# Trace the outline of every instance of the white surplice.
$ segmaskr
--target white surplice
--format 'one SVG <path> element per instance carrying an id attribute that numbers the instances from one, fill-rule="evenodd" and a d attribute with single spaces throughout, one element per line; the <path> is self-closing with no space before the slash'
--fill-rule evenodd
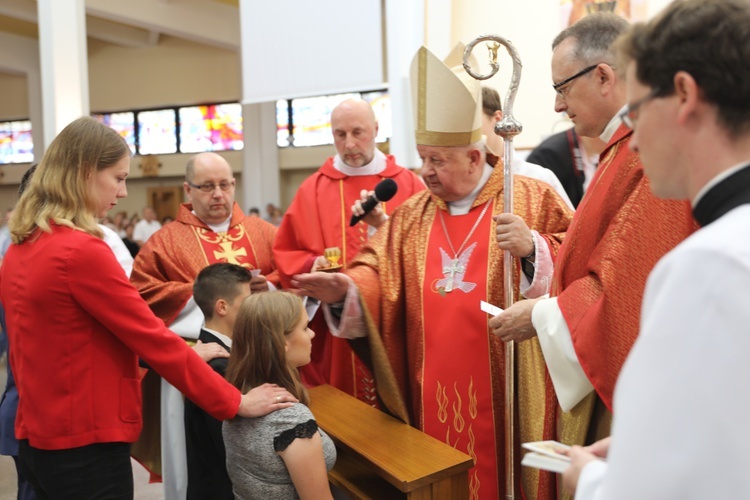
<path id="1" fill-rule="evenodd" d="M 623 368 L 615 390 L 612 441 L 606 464 L 598 461 L 587 464 L 580 477 L 576 499 L 729 499 L 750 498 L 750 434 L 747 421 L 750 416 L 750 392 L 746 387 L 750 374 L 750 242 L 750 205 L 741 205 L 691 236 L 662 259 L 649 277 L 644 298 L 641 321 L 641 333 Z"/>

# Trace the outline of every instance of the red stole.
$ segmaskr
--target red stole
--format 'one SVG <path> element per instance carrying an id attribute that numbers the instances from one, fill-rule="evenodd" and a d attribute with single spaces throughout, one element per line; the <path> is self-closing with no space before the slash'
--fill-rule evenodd
<path id="1" fill-rule="evenodd" d="M 479 310 L 480 300 L 487 300 L 487 283 L 489 254 L 487 235 L 491 233 L 492 205 L 488 209 L 471 236 L 459 250 L 487 204 L 481 204 L 462 216 L 453 216 L 443 213 L 445 226 L 453 247 L 460 255 L 455 256 L 444 231 L 439 208 L 433 222 L 426 257 L 423 291 L 423 333 L 424 345 L 423 362 L 415 376 L 422 380 L 421 389 L 422 411 L 419 424 L 423 431 L 473 457 L 476 465 L 470 472 L 470 489 L 473 497 L 497 498 L 499 493 L 494 410 L 493 404 L 490 342 L 486 314 Z M 451 285 L 451 275 L 453 291 L 445 292 Z"/>
<path id="2" fill-rule="evenodd" d="M 243 224 L 237 224 L 224 232 L 215 233 L 199 226 L 191 226 L 206 261 L 209 265 L 214 263 L 223 262 L 239 265 L 251 269 L 257 269 L 258 265 L 254 249 Z"/>

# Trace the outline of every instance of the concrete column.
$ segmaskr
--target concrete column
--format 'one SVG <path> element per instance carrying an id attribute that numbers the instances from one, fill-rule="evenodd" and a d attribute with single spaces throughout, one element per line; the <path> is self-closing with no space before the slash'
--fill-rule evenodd
<path id="1" fill-rule="evenodd" d="M 243 118 L 244 142 L 242 176 L 242 187 L 244 204 L 242 208 L 246 212 L 250 206 L 256 206 L 261 209 L 262 214 L 266 204 L 272 203 L 280 207 L 280 178 L 278 152 L 276 141 L 276 102 L 266 102 L 264 103 L 243 105 Z"/>
<path id="2" fill-rule="evenodd" d="M 42 97 L 43 115 L 44 149 L 67 124 L 83 115 L 89 115 L 89 98 L 85 11 L 85 0 L 38 0 L 38 14 Z"/>
<path id="3" fill-rule="evenodd" d="M 392 108 L 393 132 L 390 142 L 390 153 L 395 156 L 399 164 L 411 168 L 416 168 L 421 165 L 416 152 L 409 80 L 411 60 L 421 45 L 425 43 L 425 20 L 424 1 L 385 0 L 386 44 L 387 77 Z"/>

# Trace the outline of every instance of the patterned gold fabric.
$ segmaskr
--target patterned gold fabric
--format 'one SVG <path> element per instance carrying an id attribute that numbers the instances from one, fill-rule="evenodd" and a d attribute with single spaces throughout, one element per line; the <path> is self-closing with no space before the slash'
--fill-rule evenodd
<path id="1" fill-rule="evenodd" d="M 279 280 L 272 257 L 272 245 L 277 228 L 259 218 L 246 216 L 235 202 L 228 231 L 224 233 L 215 233 L 192 212 L 192 204 L 183 204 L 175 221 L 165 226 L 149 239 L 135 258 L 131 281 L 155 313 L 169 325 L 192 295 L 193 282 L 199 271 L 213 262 L 232 262 L 251 269 L 259 267 L 268 280 L 278 286 Z"/>
<path id="2" fill-rule="evenodd" d="M 441 367 L 424 365 L 425 340 L 427 336 L 439 336 L 441 342 L 456 342 L 457 352 L 465 351 L 460 334 L 463 315 L 481 314 L 489 348 L 489 360 L 465 359 L 466 363 L 489 363 L 493 411 L 483 417 L 491 420 L 497 452 L 496 469 L 500 491 L 504 490 L 504 401 L 505 395 L 504 344 L 489 333 L 488 316 L 479 310 L 479 300 L 503 305 L 503 255 L 495 243 L 494 224 L 488 224 L 484 234 L 477 234 L 476 239 L 489 257 L 481 265 L 486 266 L 486 292 L 470 310 L 453 310 L 448 306 L 435 310 L 424 310 L 425 290 L 435 277 L 426 275 L 428 259 L 439 258 L 438 249 L 428 246 L 438 212 L 443 210 L 448 218 L 445 203 L 427 191 L 413 197 L 400 207 L 353 262 L 347 272 L 356 282 L 371 320 L 369 341 L 375 350 L 373 355 L 378 393 L 391 413 L 422 429 L 426 419 L 436 418 L 423 412 L 422 376 L 429 371 L 440 372 Z M 556 405 L 538 342 L 534 340 L 518 346 L 517 356 L 519 435 L 521 441 L 553 438 Z M 517 175 L 514 179 L 515 213 L 523 217 L 529 226 L 541 233 L 555 253 L 572 218 L 572 213 L 549 185 Z M 503 168 L 496 168 L 475 201 L 470 215 L 489 201 L 493 203 L 492 215 L 502 212 Z M 522 470 L 523 486 L 528 498 L 555 498 L 549 480 L 541 481 L 537 471 Z M 445 327 L 437 331 L 424 331 L 425 316 L 445 318 Z M 479 498 L 483 496 L 480 484 L 478 490 L 472 490 Z M 452 381 L 444 380 L 446 387 L 452 387 Z M 446 435 L 434 436 L 445 441 Z M 478 439 L 492 439 L 489 435 Z M 518 278 L 518 265 L 514 271 Z"/>

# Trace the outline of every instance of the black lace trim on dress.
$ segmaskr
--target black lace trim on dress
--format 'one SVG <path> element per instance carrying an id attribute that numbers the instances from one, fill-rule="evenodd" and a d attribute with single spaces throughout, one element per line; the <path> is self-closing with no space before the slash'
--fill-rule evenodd
<path id="1" fill-rule="evenodd" d="M 282 433 L 274 438 L 274 448 L 275 452 L 283 452 L 296 438 L 310 438 L 317 432 L 318 428 L 316 421 L 311 419 L 306 422 L 299 424 L 293 428 L 282 432 Z"/>

